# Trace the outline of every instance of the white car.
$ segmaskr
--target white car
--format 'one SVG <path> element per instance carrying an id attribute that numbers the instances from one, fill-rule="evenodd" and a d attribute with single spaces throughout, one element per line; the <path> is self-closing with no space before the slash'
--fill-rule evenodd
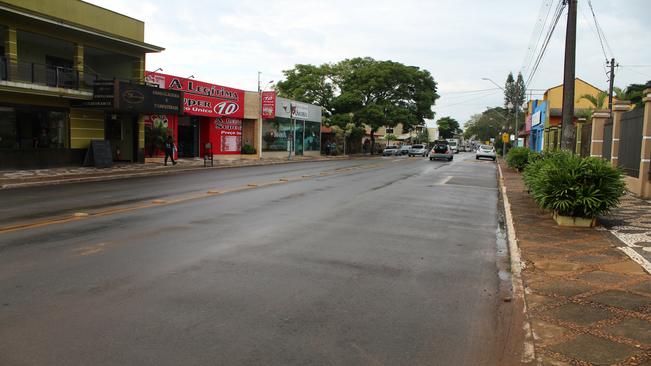
<path id="1" fill-rule="evenodd" d="M 399 147 L 394 145 L 389 145 L 391 146 L 387 146 L 383 151 L 383 156 L 391 156 L 396 155 L 399 150 Z"/>
<path id="2" fill-rule="evenodd" d="M 487 145 L 480 145 L 476 152 L 476 159 L 478 160 L 481 158 L 489 158 L 493 160 L 494 162 L 496 159 L 496 154 L 495 149 L 493 146 Z"/>

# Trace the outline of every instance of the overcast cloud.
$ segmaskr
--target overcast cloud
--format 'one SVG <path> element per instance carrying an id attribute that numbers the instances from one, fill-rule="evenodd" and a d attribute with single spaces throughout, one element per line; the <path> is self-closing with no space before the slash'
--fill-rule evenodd
<path id="1" fill-rule="evenodd" d="M 495 88 L 481 77 L 488 77 L 503 85 L 509 71 L 517 73 L 522 67 L 531 35 L 543 2 L 556 4 L 558 0 L 507 0 L 357 1 L 262 0 L 226 1 L 197 0 L 190 2 L 171 1 L 89 0 L 89 2 L 145 21 L 145 41 L 166 48 L 163 53 L 147 55 L 147 70 L 163 68 L 165 73 L 182 76 L 194 75 L 198 80 L 249 90 L 257 90 L 257 72 L 261 70 L 263 83 L 282 78 L 282 72 L 298 63 L 321 64 L 359 56 L 368 56 L 382 60 L 393 60 L 429 70 L 438 84 L 440 97 L 434 108 L 437 118 L 450 115 L 463 123 L 472 115 L 492 106 L 503 105 L 503 96 L 500 90 L 471 93 L 467 92 Z M 593 6 L 613 53 L 621 65 L 651 65 L 651 23 L 648 19 L 648 0 L 593 0 Z M 607 88 L 604 57 L 594 27 L 587 0 L 579 0 L 577 62 L 577 76 L 603 89 Z M 530 89 L 545 89 L 562 83 L 563 50 L 566 14 L 560 22 Z M 651 67 L 619 67 L 615 85 L 620 86 L 651 80 Z"/>

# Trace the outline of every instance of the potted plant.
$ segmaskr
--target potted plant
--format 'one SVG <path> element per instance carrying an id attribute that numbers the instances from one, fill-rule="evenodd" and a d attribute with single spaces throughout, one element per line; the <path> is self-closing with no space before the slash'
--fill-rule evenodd
<path id="1" fill-rule="evenodd" d="M 550 210 L 557 224 L 561 226 L 593 227 L 596 223 L 596 217 L 607 213 L 613 208 L 618 206 L 620 197 L 625 194 L 625 185 L 622 172 L 611 166 L 606 160 L 591 157 L 585 158 L 566 152 L 556 152 L 547 154 L 543 157 L 534 161 L 525 168 L 524 175 L 524 180 L 534 199 L 541 208 Z"/>
<path id="2" fill-rule="evenodd" d="M 241 151 L 242 154 L 254 154 L 256 153 L 256 149 L 251 145 L 250 144 L 246 144 L 242 146 Z"/>

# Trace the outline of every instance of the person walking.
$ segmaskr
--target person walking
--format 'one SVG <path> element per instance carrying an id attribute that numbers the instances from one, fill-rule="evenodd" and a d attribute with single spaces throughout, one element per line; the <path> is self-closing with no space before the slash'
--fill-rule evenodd
<path id="1" fill-rule="evenodd" d="M 175 147 L 174 142 L 172 136 L 168 135 L 168 137 L 164 144 L 165 156 L 165 157 L 164 163 L 166 167 L 168 158 L 169 157 L 173 165 L 176 165 L 177 162 L 174 159 L 174 153 Z"/>

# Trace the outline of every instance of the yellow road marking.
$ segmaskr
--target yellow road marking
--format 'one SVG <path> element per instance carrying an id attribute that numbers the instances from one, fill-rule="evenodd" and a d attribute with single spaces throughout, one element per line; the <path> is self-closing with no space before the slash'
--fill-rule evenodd
<path id="1" fill-rule="evenodd" d="M 183 196 L 169 200 L 159 199 L 155 199 L 147 203 L 143 203 L 132 206 L 120 206 L 95 212 L 78 212 L 71 215 L 52 218 L 34 222 L 23 223 L 4 227 L 0 227 L 0 234 L 8 233 L 21 230 L 32 229 L 57 224 L 61 224 L 98 217 L 113 215 L 157 206 L 173 204 L 206 197 L 206 193 Z M 301 177 L 291 178 L 281 178 L 277 181 L 258 184 L 252 183 L 248 185 L 218 190 L 210 190 L 206 192 L 210 195 L 214 195 L 237 192 L 255 188 L 301 180 L 314 177 L 314 175 L 304 175 Z M 342 168 L 335 169 L 334 172 L 348 172 L 354 170 L 376 168 L 390 162 L 383 162 L 383 164 L 371 164 L 366 166 Z M 329 175 L 332 173 L 321 172 L 321 175 Z"/>

